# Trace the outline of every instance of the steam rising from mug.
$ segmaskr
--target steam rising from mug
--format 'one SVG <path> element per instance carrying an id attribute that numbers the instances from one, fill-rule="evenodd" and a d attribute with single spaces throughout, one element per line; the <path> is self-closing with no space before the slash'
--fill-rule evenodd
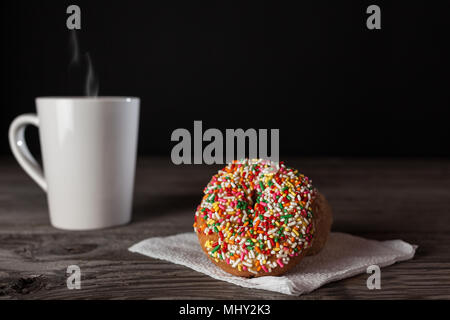
<path id="1" fill-rule="evenodd" d="M 86 57 L 88 65 L 88 69 L 85 86 L 85 94 L 88 96 L 98 96 L 98 92 L 99 88 L 98 80 L 94 71 L 91 59 L 89 53 L 86 53 Z"/>
<path id="2" fill-rule="evenodd" d="M 82 59 L 80 52 L 80 48 L 78 38 L 75 30 L 71 30 L 70 39 L 69 45 L 71 54 L 70 64 L 69 62 L 69 68 L 75 67 L 79 68 L 83 61 L 86 65 L 86 69 L 84 80 L 84 95 L 89 96 L 98 96 L 99 86 L 98 80 L 93 66 L 92 60 L 88 52 L 83 55 L 84 59 Z"/>

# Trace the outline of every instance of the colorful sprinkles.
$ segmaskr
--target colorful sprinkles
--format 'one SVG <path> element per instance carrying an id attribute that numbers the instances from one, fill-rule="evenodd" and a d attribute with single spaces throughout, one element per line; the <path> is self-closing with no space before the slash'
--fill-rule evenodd
<path id="1" fill-rule="evenodd" d="M 204 190 L 204 197 L 195 214 L 194 231 L 208 235 L 217 234 L 217 241 L 206 240 L 205 247 L 210 257 L 217 262 L 222 260 L 240 271 L 247 271 L 253 274 L 268 273 L 277 268 L 284 268 L 291 258 L 298 255 L 311 245 L 314 229 L 312 221 L 312 202 L 316 192 L 312 185 L 312 181 L 296 170 L 286 167 L 283 162 L 273 162 L 260 159 L 245 159 L 238 161 L 233 161 L 215 175 Z"/>

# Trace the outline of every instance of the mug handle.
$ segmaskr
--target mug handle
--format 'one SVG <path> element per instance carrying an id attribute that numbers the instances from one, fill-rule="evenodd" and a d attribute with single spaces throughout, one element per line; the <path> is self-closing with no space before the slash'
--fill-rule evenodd
<path id="1" fill-rule="evenodd" d="M 14 119 L 9 128 L 9 139 L 10 147 L 16 159 L 21 166 L 36 183 L 46 192 L 47 190 L 47 184 L 42 169 L 30 152 L 26 144 L 25 137 L 25 130 L 28 125 L 33 125 L 39 128 L 39 120 L 36 114 L 23 114 Z"/>

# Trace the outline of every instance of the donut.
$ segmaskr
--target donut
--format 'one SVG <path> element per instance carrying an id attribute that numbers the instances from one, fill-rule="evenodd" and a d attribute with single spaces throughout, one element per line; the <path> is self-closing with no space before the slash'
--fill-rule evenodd
<path id="1" fill-rule="evenodd" d="M 317 254 L 326 245 L 332 222 L 331 208 L 324 196 L 313 187 L 310 179 L 292 168 L 287 167 L 283 162 L 277 162 L 261 159 L 234 160 L 215 174 L 204 189 L 204 195 L 200 204 L 196 209 L 193 226 L 203 250 L 214 264 L 230 274 L 243 277 L 278 276 L 283 274 L 299 263 L 305 255 Z"/>

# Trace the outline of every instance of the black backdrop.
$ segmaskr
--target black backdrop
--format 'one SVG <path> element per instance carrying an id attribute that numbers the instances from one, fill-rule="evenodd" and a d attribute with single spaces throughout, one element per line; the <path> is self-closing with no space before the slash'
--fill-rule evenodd
<path id="1" fill-rule="evenodd" d="M 449 40 L 449 21 L 447 8 L 430 1 L 302 1 L 294 7 L 276 2 L 257 2 L 244 6 L 244 1 L 179 1 L 36 1 L 2 0 L 2 101 L 0 113 L 0 154 L 9 154 L 6 129 L 14 117 L 25 112 L 34 112 L 34 97 L 48 95 L 83 95 L 82 85 L 74 83 L 68 68 L 71 57 L 69 46 L 70 34 L 66 27 L 66 9 L 69 4 L 78 4 L 82 11 L 82 29 L 79 33 L 82 52 L 89 51 L 99 78 L 100 95 L 124 95 L 139 96 L 142 100 L 139 150 L 141 154 L 169 155 L 173 144 L 170 140 L 171 131 L 181 127 L 192 130 L 194 120 L 203 120 L 203 128 L 280 128 L 280 155 L 419 156 L 450 156 L 449 50 L 445 47 Z M 382 29 L 371 31 L 366 28 L 366 9 L 369 4 L 378 4 L 382 11 Z M 34 152 L 38 149 L 35 129 L 31 129 L 28 136 Z"/>

